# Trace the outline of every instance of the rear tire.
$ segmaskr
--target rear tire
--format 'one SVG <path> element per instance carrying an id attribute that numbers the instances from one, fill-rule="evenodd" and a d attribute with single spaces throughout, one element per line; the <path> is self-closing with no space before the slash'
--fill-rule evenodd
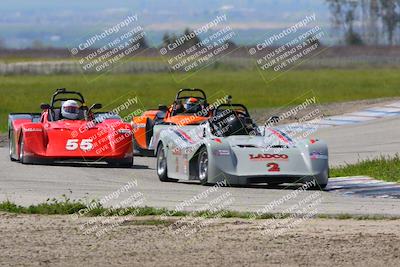
<path id="1" fill-rule="evenodd" d="M 133 165 L 133 159 L 134 161 L 133 157 L 130 158 L 122 161 L 112 160 L 111 160 L 107 162 L 110 166 L 114 167 L 131 168 Z"/>
<path id="2" fill-rule="evenodd" d="M 9 157 L 11 161 L 16 161 L 16 160 L 13 156 L 13 143 L 12 141 L 14 137 L 11 135 L 11 131 L 9 129 L 9 136 L 8 134 L 9 138 Z"/>
<path id="3" fill-rule="evenodd" d="M 177 179 L 173 179 L 168 177 L 167 162 L 167 158 L 164 151 L 163 144 L 160 144 L 157 149 L 157 153 L 156 155 L 157 159 L 157 163 L 156 167 L 158 176 L 160 181 L 165 182 L 175 182 L 179 180 Z"/>
<path id="4" fill-rule="evenodd" d="M 268 186 L 276 187 L 282 184 L 283 183 L 275 182 L 266 183 L 268 184 Z"/>
<path id="5" fill-rule="evenodd" d="M 25 164 L 26 164 L 25 156 L 24 145 L 24 139 L 22 135 L 21 138 L 19 148 L 19 159 L 20 163 Z"/>
<path id="6" fill-rule="evenodd" d="M 198 161 L 198 176 L 201 184 L 203 185 L 207 185 L 209 184 L 208 181 L 208 154 L 207 149 L 206 147 L 202 147 L 199 152 Z"/>
<path id="7" fill-rule="evenodd" d="M 132 168 L 134 164 L 134 158 L 132 157 L 129 158 L 125 161 L 118 164 L 122 167 L 128 168 Z"/>

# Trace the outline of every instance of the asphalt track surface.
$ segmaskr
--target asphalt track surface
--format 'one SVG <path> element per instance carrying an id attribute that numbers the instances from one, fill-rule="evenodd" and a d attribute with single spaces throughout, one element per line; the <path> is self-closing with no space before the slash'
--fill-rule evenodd
<path id="1" fill-rule="evenodd" d="M 194 196 L 199 196 L 211 187 L 202 186 L 195 182 L 163 183 L 158 180 L 155 169 L 155 158 L 135 157 L 135 165 L 132 169 L 112 168 L 100 165 L 64 165 L 58 166 L 24 165 L 8 160 L 8 147 L 0 147 L 0 201 L 8 199 L 22 205 L 29 205 L 43 202 L 50 198 L 60 198 L 63 194 L 72 199 L 82 199 L 87 200 L 104 198 L 119 190 L 131 181 L 137 181 L 137 186 L 119 194 L 117 198 L 112 196 L 105 206 L 115 206 L 131 196 L 135 192 L 140 192 L 143 196 L 143 205 L 173 209 L 182 204 L 191 202 L 191 205 L 185 205 L 184 209 L 193 210 L 208 203 L 213 199 L 224 194 L 229 194 L 232 200 L 228 209 L 239 211 L 256 211 L 284 198 L 293 192 L 296 187 L 284 187 L 274 188 L 263 185 L 243 187 L 226 187 L 220 188 L 215 192 L 192 202 Z M 330 166 L 347 163 L 353 163 L 360 159 L 382 155 L 393 155 L 400 151 L 400 117 L 380 119 L 357 125 L 344 126 L 321 129 L 314 135 L 328 142 L 330 153 Z M 333 190 L 328 192 L 320 192 L 318 208 L 318 213 L 325 214 L 387 215 L 392 216 L 400 216 L 400 199 L 359 197 L 355 196 L 347 196 Z M 300 200 L 319 191 L 307 191 L 301 193 L 295 198 L 282 202 L 267 211 L 274 212 L 283 211 L 291 207 Z"/>

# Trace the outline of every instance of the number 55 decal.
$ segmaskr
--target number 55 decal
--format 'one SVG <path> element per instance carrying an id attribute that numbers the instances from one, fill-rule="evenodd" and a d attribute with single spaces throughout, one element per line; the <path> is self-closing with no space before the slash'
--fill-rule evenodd
<path id="1" fill-rule="evenodd" d="M 82 151 L 88 151 L 92 149 L 93 147 L 92 140 L 90 139 L 82 139 L 80 145 L 78 144 L 79 140 L 77 139 L 68 139 L 66 145 L 66 149 L 70 151 L 76 150 L 79 146 Z"/>
<path id="2" fill-rule="evenodd" d="M 271 172 L 279 172 L 280 170 L 279 164 L 275 163 L 268 163 L 267 166 L 269 168 L 268 171 Z"/>

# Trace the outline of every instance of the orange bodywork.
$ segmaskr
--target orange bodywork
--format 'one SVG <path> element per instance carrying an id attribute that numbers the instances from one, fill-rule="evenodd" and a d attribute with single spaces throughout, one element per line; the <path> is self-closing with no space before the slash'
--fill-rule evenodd
<path id="1" fill-rule="evenodd" d="M 204 121 L 208 119 L 208 117 L 204 117 L 196 116 L 188 114 L 181 114 L 170 117 L 166 117 L 163 122 L 175 124 L 179 126 L 191 125 L 195 125 L 199 124 Z"/>
<path id="2" fill-rule="evenodd" d="M 136 143 L 135 145 L 137 145 L 142 148 L 147 149 L 148 145 L 147 134 L 146 135 L 147 130 L 146 128 L 148 121 L 148 119 L 154 120 L 159 110 L 147 110 L 149 111 L 145 111 L 142 115 L 137 117 L 133 117 L 132 124 L 134 135 L 134 136 Z"/>
<path id="3" fill-rule="evenodd" d="M 148 149 L 149 142 L 152 135 L 152 125 L 148 125 L 156 119 L 156 115 L 161 111 L 159 110 L 149 110 L 144 112 L 141 116 L 134 117 L 132 121 L 133 132 L 134 130 L 135 145 L 142 149 Z M 163 120 L 164 123 L 178 125 L 178 126 L 193 125 L 197 125 L 208 119 L 210 117 L 196 116 L 193 114 L 180 114 L 171 116 L 172 111 L 172 107 L 173 106 L 169 107 Z"/>

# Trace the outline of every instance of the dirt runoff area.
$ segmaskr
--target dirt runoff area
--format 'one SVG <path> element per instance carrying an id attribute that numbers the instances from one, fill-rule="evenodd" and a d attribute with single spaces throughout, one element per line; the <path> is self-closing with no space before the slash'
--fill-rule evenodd
<path id="1" fill-rule="evenodd" d="M 23 215 L 0 213 L 0 266 L 7 266 L 310 266 L 400 266 L 400 220 L 349 220 L 315 219 L 306 220 L 292 228 L 285 229 L 276 236 L 260 227 L 273 220 L 209 219 L 194 231 L 191 224 L 182 231 L 177 230 L 176 218 L 165 220 L 160 225 L 158 217 L 114 217 L 103 224 L 110 226 L 118 219 L 124 218 L 124 222 L 99 236 L 94 233 L 84 233 L 83 225 L 95 217 L 74 219 L 69 216 Z"/>

